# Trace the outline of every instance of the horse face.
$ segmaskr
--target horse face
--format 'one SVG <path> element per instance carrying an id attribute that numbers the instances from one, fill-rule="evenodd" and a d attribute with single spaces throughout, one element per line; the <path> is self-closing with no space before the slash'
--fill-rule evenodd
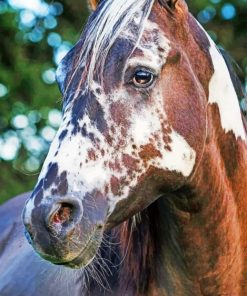
<path id="1" fill-rule="evenodd" d="M 98 70 L 96 62 L 92 79 L 88 79 L 93 53 L 88 54 L 92 58 L 88 64 L 80 63 L 80 53 L 84 46 L 81 41 L 67 56 L 60 67 L 58 79 L 64 92 L 64 113 L 63 122 L 52 144 L 40 175 L 38 183 L 23 212 L 23 219 L 26 226 L 28 236 L 37 252 L 43 257 L 55 263 L 75 267 L 86 266 L 95 255 L 100 244 L 104 230 L 113 227 L 142 210 L 166 192 L 176 190 L 185 184 L 192 173 L 200 156 L 205 136 L 205 93 L 197 76 L 193 71 L 193 65 L 183 48 L 182 40 L 178 43 L 176 35 L 182 34 L 180 23 L 170 19 L 168 10 L 155 3 L 148 18 L 142 22 L 143 28 L 139 39 L 136 35 L 136 29 L 140 23 L 140 15 L 136 12 L 120 32 L 108 51 L 102 68 Z M 195 46 L 194 50 L 200 52 L 199 46 Z M 88 38 L 86 29 L 84 41 Z"/>

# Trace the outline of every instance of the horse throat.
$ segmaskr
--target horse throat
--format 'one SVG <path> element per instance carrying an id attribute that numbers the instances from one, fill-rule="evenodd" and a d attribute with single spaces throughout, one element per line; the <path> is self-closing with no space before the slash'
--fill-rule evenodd
<path id="1" fill-rule="evenodd" d="M 121 284 L 121 291 L 125 291 L 131 295 L 240 295 L 245 295 L 247 291 L 243 288 L 247 269 L 246 262 L 247 241 L 244 234 L 247 223 L 247 216 L 245 212 L 247 204 L 247 170 L 247 150 L 246 143 L 231 132 L 225 132 L 220 125 L 220 116 L 217 105 L 212 104 L 210 108 L 210 130 L 202 160 L 193 178 L 187 186 L 172 194 L 166 194 L 151 205 L 138 216 L 136 223 L 130 220 L 121 225 L 121 245 L 124 256 L 123 265 L 120 272 L 124 279 Z"/>

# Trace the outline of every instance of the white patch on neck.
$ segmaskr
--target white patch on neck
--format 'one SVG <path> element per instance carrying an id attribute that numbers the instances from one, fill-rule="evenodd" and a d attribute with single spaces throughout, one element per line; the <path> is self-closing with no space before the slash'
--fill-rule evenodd
<path id="1" fill-rule="evenodd" d="M 219 109 L 221 121 L 222 126 L 226 132 L 233 131 L 237 139 L 239 137 L 246 141 L 246 137 L 242 120 L 241 116 L 241 112 L 236 93 L 233 85 L 231 79 L 228 69 L 222 56 L 217 49 L 214 43 L 211 42 L 210 52 L 215 71 L 211 79 L 209 86 L 209 103 L 217 103 Z"/>
<path id="2" fill-rule="evenodd" d="M 207 36 L 210 43 L 210 53 L 212 61 L 214 68 L 214 73 L 210 81 L 209 86 L 209 103 L 216 103 L 219 109 L 222 129 L 223 128 L 227 134 L 227 132 L 232 131 L 237 139 L 239 137 L 245 141 L 246 141 L 246 135 L 242 121 L 241 112 L 239 104 L 237 95 L 234 88 L 228 69 L 223 57 L 217 48 L 215 44 L 211 38 L 198 22 L 198 24 Z"/>

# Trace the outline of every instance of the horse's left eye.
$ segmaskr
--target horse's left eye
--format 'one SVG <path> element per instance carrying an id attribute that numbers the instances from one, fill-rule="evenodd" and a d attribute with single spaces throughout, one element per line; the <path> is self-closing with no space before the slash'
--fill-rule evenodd
<path id="1" fill-rule="evenodd" d="M 134 75 L 133 79 L 133 83 L 136 87 L 143 88 L 150 86 L 153 83 L 154 79 L 154 74 L 149 71 L 145 70 L 137 70 Z"/>

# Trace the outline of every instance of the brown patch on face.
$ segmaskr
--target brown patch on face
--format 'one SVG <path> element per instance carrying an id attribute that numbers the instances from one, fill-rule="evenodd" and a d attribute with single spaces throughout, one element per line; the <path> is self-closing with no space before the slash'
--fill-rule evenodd
<path id="1" fill-rule="evenodd" d="M 166 146 L 165 144 L 164 149 L 170 152 L 172 151 L 171 146 L 167 145 Z"/>
<path id="2" fill-rule="evenodd" d="M 172 141 L 171 137 L 167 134 L 166 133 L 163 137 L 163 139 L 164 143 L 168 145 L 168 143 L 169 145 Z"/>
<path id="3" fill-rule="evenodd" d="M 109 186 L 107 184 L 104 189 L 105 196 L 106 195 L 109 193 Z"/>
<path id="4" fill-rule="evenodd" d="M 104 137 L 106 138 L 106 142 L 111 146 L 112 146 L 113 140 L 113 138 L 108 134 Z"/>
<path id="5" fill-rule="evenodd" d="M 111 191 L 113 194 L 113 195 L 117 196 L 121 195 L 120 188 L 120 181 L 117 177 L 113 176 L 112 176 L 110 181 Z"/>
<path id="6" fill-rule="evenodd" d="M 109 161 L 108 163 L 105 163 L 105 166 L 109 165 L 108 166 L 112 171 L 117 172 L 121 172 L 121 165 L 119 161 L 117 160 L 113 161 Z"/>
<path id="7" fill-rule="evenodd" d="M 87 158 L 94 161 L 97 159 L 96 153 L 94 149 L 90 149 L 88 152 L 88 154 Z"/>
<path id="8" fill-rule="evenodd" d="M 171 127 L 169 126 L 167 122 L 164 122 L 163 127 L 162 125 L 163 139 L 164 145 L 164 149 L 170 152 L 172 151 L 170 144 L 171 144 L 172 140 L 170 136 L 170 134 L 172 131 Z"/>
<path id="9" fill-rule="evenodd" d="M 161 153 L 150 143 L 151 144 L 148 144 L 142 147 L 142 149 L 139 153 L 139 155 L 144 161 L 145 162 L 151 159 L 158 157 L 162 157 Z"/>
<path id="10" fill-rule="evenodd" d="M 123 154 L 122 159 L 123 163 L 125 167 L 131 170 L 136 170 L 137 166 L 138 160 L 127 154 Z"/>
<path id="11" fill-rule="evenodd" d="M 113 134 L 117 131 L 116 130 L 114 126 L 111 126 L 110 130 Z"/>
<path id="12" fill-rule="evenodd" d="M 126 126 L 122 126 L 120 130 L 121 130 L 121 135 L 124 137 L 128 136 L 127 135 L 127 124 Z M 124 139 L 123 142 L 125 143 Z"/>
<path id="13" fill-rule="evenodd" d="M 164 122 L 163 126 L 162 127 L 163 134 L 170 134 L 172 131 L 171 127 L 169 126 L 167 122 Z"/>
<path id="14" fill-rule="evenodd" d="M 115 102 L 110 105 L 110 111 L 111 117 L 115 123 L 119 126 L 121 125 L 126 126 L 128 122 L 127 119 L 127 115 L 126 104 L 124 104 L 120 102 Z"/>

